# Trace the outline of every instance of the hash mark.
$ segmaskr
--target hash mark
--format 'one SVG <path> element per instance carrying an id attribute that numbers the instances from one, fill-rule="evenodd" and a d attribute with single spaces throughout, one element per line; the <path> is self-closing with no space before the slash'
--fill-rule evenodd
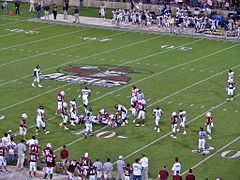
<path id="1" fill-rule="evenodd" d="M 169 101 L 168 104 L 172 103 L 172 101 Z"/>
<path id="2" fill-rule="evenodd" d="M 68 55 L 68 57 L 71 57 L 73 55 Z"/>
<path id="3" fill-rule="evenodd" d="M 240 110 L 236 110 L 234 112 L 236 113 Z"/>
<path id="4" fill-rule="evenodd" d="M 19 51 L 25 51 L 23 49 L 19 49 Z"/>
<path id="5" fill-rule="evenodd" d="M 199 108 L 204 108 L 206 106 L 202 106 Z"/>
<path id="6" fill-rule="evenodd" d="M 186 69 L 184 68 L 184 67 L 180 69 L 182 70 Z"/>
<path id="7" fill-rule="evenodd" d="M 226 108 L 224 109 L 223 110 L 223 111 L 227 111 L 227 108 Z"/>
<path id="8" fill-rule="evenodd" d="M 121 94 L 117 94 L 116 97 L 119 97 L 120 95 Z"/>
<path id="9" fill-rule="evenodd" d="M 154 66 L 157 67 L 156 63 Z"/>
<path id="10" fill-rule="evenodd" d="M 189 71 L 194 71 L 196 69 L 193 68 Z"/>
<path id="11" fill-rule="evenodd" d="M 148 66 L 150 64 L 147 63 L 146 65 Z"/>
<path id="12" fill-rule="evenodd" d="M 141 64 L 139 62 L 136 64 Z"/>

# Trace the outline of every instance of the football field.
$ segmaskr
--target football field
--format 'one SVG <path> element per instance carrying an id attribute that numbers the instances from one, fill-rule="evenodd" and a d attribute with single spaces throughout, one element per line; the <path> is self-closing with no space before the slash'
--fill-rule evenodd
<path id="1" fill-rule="evenodd" d="M 106 158 L 110 157 L 112 162 L 116 161 L 119 155 L 123 156 L 126 162 L 133 163 L 135 159 L 144 153 L 149 159 L 149 174 L 150 178 L 156 178 L 161 167 L 165 164 L 170 172 L 175 157 L 179 156 L 182 167 L 182 174 L 186 174 L 189 168 L 194 168 L 193 172 L 198 179 L 214 179 L 219 176 L 227 180 L 240 180 L 239 161 L 240 128 L 239 124 L 240 110 L 239 77 L 240 73 L 240 42 L 232 42 L 210 39 L 127 31 L 112 29 L 100 29 L 92 27 L 61 25 L 53 23 L 32 22 L 26 21 L 24 17 L 19 19 L 2 16 L 0 20 L 0 103 L 0 130 L 1 138 L 5 131 L 11 129 L 14 133 L 18 132 L 20 118 L 22 113 L 28 113 L 27 132 L 27 139 L 34 135 L 36 120 L 36 110 L 41 105 L 45 107 L 47 128 L 51 132 L 46 136 L 41 130 L 38 139 L 43 148 L 50 141 L 55 150 L 55 154 L 59 156 L 59 151 L 65 143 L 70 151 L 70 158 L 78 160 L 86 151 L 94 161 L 96 157 L 101 157 L 101 161 L 105 162 Z M 95 135 L 84 140 L 83 134 L 79 133 L 84 129 L 83 125 L 69 126 L 70 130 L 66 131 L 59 127 L 61 117 L 54 115 L 57 107 L 56 96 L 61 90 L 65 90 L 65 98 L 68 104 L 71 98 L 77 99 L 78 110 L 82 115 L 84 110 L 78 97 L 79 93 L 87 85 L 92 92 L 89 105 L 93 110 L 93 114 L 97 115 L 98 111 L 103 108 L 111 113 L 115 112 L 114 105 L 119 103 L 130 109 L 130 98 L 132 85 L 136 85 L 144 93 L 147 104 L 146 127 L 136 127 L 131 123 L 133 119 L 129 112 L 128 119 L 130 123 L 126 126 L 114 128 L 94 124 Z M 198 147 L 198 132 L 200 127 L 205 127 L 205 114 L 210 111 L 214 119 L 214 128 L 212 134 L 212 140 L 207 140 L 207 145 L 214 148 L 210 153 L 204 156 L 191 152 Z M 177 112 L 181 106 L 186 111 L 188 116 L 187 129 L 187 136 L 179 132 L 176 139 L 170 138 L 170 118 L 173 111 Z M 233 102 L 226 102 L 227 94 L 226 89 L 228 68 L 233 68 L 235 73 L 236 89 Z M 155 133 L 152 111 L 157 105 L 165 112 L 160 123 L 161 133 Z M 33 69 L 39 63 L 43 78 L 42 82 L 43 88 L 31 87 L 33 79 Z M 107 135 L 114 135 L 109 138 L 103 138 Z M 20 136 L 15 139 L 19 143 Z M 104 134 L 97 138 L 98 133 Z"/>

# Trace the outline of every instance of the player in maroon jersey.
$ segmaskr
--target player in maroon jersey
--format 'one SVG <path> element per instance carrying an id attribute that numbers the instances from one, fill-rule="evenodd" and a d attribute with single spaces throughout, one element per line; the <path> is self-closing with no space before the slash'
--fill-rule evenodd
<path id="1" fill-rule="evenodd" d="M 62 109 L 63 105 L 65 92 L 63 91 L 61 91 L 57 96 L 57 109 L 55 115 L 57 115 L 61 114 Z"/>
<path id="2" fill-rule="evenodd" d="M 158 174 L 159 180 L 168 180 L 169 173 L 168 172 L 166 166 L 162 166 L 164 167 L 159 171 L 159 176 Z"/>
<path id="3" fill-rule="evenodd" d="M 6 161 L 7 153 L 7 148 L 3 146 L 2 147 L 2 143 L 0 143 L 0 171 L 2 171 L 2 167 L 4 167 L 5 171 L 8 172 L 7 167 Z"/>
<path id="4" fill-rule="evenodd" d="M 40 145 L 36 144 L 31 144 L 29 148 L 29 152 L 31 153 L 31 152 L 39 154 Z"/>
<path id="5" fill-rule="evenodd" d="M 53 153 L 53 151 L 50 151 L 48 155 L 45 156 L 45 165 L 46 169 L 44 177 L 44 180 L 46 180 L 47 177 L 49 173 L 50 176 L 50 178 L 51 180 L 53 176 L 53 172 L 55 165 L 56 167 L 56 163 L 55 161 L 56 157 Z"/>
<path id="6" fill-rule="evenodd" d="M 66 125 L 68 120 L 68 115 L 67 104 L 65 101 L 63 104 L 61 113 L 62 117 L 62 122 L 59 124 L 61 128 L 63 126 L 65 130 L 69 130 L 69 127 L 68 129 Z"/>
<path id="7" fill-rule="evenodd" d="M 88 170 L 89 180 L 96 180 L 97 174 L 97 169 L 94 165 L 93 167 L 93 163 L 91 162 L 90 161 L 90 165 Z"/>
<path id="8" fill-rule="evenodd" d="M 136 124 L 137 128 L 139 125 L 139 121 L 141 121 L 143 127 L 144 126 L 145 126 L 146 109 L 146 102 L 143 98 L 142 100 L 140 100 L 139 99 L 137 108 L 138 110 L 138 114 L 137 119 L 138 123 Z M 135 123 L 135 121 L 132 122 Z"/>
<path id="9" fill-rule="evenodd" d="M 129 163 L 127 163 L 127 164 L 124 168 L 124 174 L 125 180 L 130 180 L 130 176 L 132 172 L 132 168 L 131 168 Z"/>
<path id="10" fill-rule="evenodd" d="M 213 118 L 210 112 L 209 111 L 206 115 L 206 123 L 205 124 L 207 128 L 207 132 L 208 134 L 207 139 L 211 140 L 212 139 L 211 134 L 213 126 Z"/>
<path id="11" fill-rule="evenodd" d="M 69 163 L 69 165 L 67 169 L 68 178 L 69 180 L 73 180 L 74 176 L 74 172 L 76 167 L 77 167 L 78 163 L 76 160 L 70 160 Z"/>
<path id="12" fill-rule="evenodd" d="M 137 117 L 137 113 L 138 101 L 136 96 L 132 96 L 134 97 L 131 97 L 131 106 L 130 110 L 132 114 L 133 118 L 134 121 Z"/>
<path id="13" fill-rule="evenodd" d="M 37 163 L 38 157 L 38 153 L 32 151 L 31 153 L 30 151 L 29 158 L 29 163 L 30 161 L 29 170 L 29 176 L 31 177 L 35 176 L 33 177 L 36 177 Z M 32 175 L 33 172 L 33 176 Z"/>
<path id="14" fill-rule="evenodd" d="M 85 155 L 81 157 L 81 162 L 84 168 L 89 166 L 91 161 L 90 157 L 89 157 L 87 152 L 84 154 Z"/>
<path id="15" fill-rule="evenodd" d="M 177 123 L 179 119 L 179 117 L 176 112 L 173 112 L 171 118 L 171 124 L 172 132 L 171 137 L 174 138 L 178 138 L 176 137 Z"/>
<path id="16" fill-rule="evenodd" d="M 85 173 L 86 170 L 85 169 L 82 164 L 83 163 L 81 163 L 77 165 L 77 169 L 78 177 L 79 180 L 86 180 L 87 179 Z"/>
<path id="17" fill-rule="evenodd" d="M 45 157 L 50 154 L 51 150 L 53 153 L 54 150 L 51 145 L 51 143 L 48 143 L 44 149 L 43 150 L 43 154 Z"/>
<path id="18" fill-rule="evenodd" d="M 19 133 L 22 137 L 22 139 L 26 139 L 25 138 L 27 131 L 26 127 L 27 121 L 27 114 L 25 113 L 23 113 L 20 120 L 19 131 Z"/>

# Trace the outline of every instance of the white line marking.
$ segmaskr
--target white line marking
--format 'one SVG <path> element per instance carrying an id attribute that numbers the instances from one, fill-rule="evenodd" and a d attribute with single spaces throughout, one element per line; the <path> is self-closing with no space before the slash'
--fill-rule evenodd
<path id="1" fill-rule="evenodd" d="M 234 112 L 236 113 L 240 110 L 236 110 Z"/>
<path id="2" fill-rule="evenodd" d="M 223 111 L 227 111 L 227 108 L 226 108 L 224 109 L 223 110 Z"/>
<path id="3" fill-rule="evenodd" d="M 233 140 L 218 150 L 209 156 L 198 163 L 191 167 L 191 169 L 194 169 L 210 159 L 211 158 L 217 154 L 221 151 L 223 150 L 234 143 L 240 139 L 240 136 L 239 136 Z M 188 171 L 187 169 L 186 171 L 182 173 L 182 175 L 186 174 Z"/>
<path id="4" fill-rule="evenodd" d="M 215 71 L 210 71 L 210 73 L 213 73 Z"/>
<path id="5" fill-rule="evenodd" d="M 205 70 L 200 70 L 200 72 L 203 72 Z"/>
<path id="6" fill-rule="evenodd" d="M 169 101 L 168 104 L 172 103 L 172 101 Z"/>
<path id="7" fill-rule="evenodd" d="M 119 97 L 120 95 L 121 94 L 117 94 L 116 97 Z"/>
<path id="8" fill-rule="evenodd" d="M 195 105 L 193 104 L 190 105 L 191 107 Z"/>
<path id="9" fill-rule="evenodd" d="M 182 67 L 181 70 L 184 70 L 186 68 Z"/>
<path id="10" fill-rule="evenodd" d="M 139 62 L 136 64 L 141 64 Z"/>
<path id="11" fill-rule="evenodd" d="M 206 106 L 202 106 L 200 107 L 201 109 L 205 107 Z"/>
<path id="12" fill-rule="evenodd" d="M 184 103 L 179 103 L 179 107 L 180 106 Z"/>
<path id="13" fill-rule="evenodd" d="M 101 92 L 96 92 L 96 95 L 100 93 Z"/>
<path id="14" fill-rule="evenodd" d="M 189 71 L 195 71 L 195 69 L 193 68 Z"/>

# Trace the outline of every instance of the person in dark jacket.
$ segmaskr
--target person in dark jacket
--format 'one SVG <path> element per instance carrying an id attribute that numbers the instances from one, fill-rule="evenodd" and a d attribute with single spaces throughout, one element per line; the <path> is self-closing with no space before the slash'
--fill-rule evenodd
<path id="1" fill-rule="evenodd" d="M 53 11 L 54 20 L 58 19 L 57 18 L 57 12 L 58 14 L 57 7 L 57 6 L 54 2 L 53 6 L 53 10 L 52 13 Z"/>
<path id="2" fill-rule="evenodd" d="M 77 6 L 75 6 L 74 13 L 75 18 L 74 23 L 80 23 L 79 14 L 79 10 Z"/>
<path id="3" fill-rule="evenodd" d="M 20 15 L 20 7 L 21 1 L 19 0 L 15 0 L 15 10 L 16 8 L 15 14 L 18 15 L 16 14 Z"/>

